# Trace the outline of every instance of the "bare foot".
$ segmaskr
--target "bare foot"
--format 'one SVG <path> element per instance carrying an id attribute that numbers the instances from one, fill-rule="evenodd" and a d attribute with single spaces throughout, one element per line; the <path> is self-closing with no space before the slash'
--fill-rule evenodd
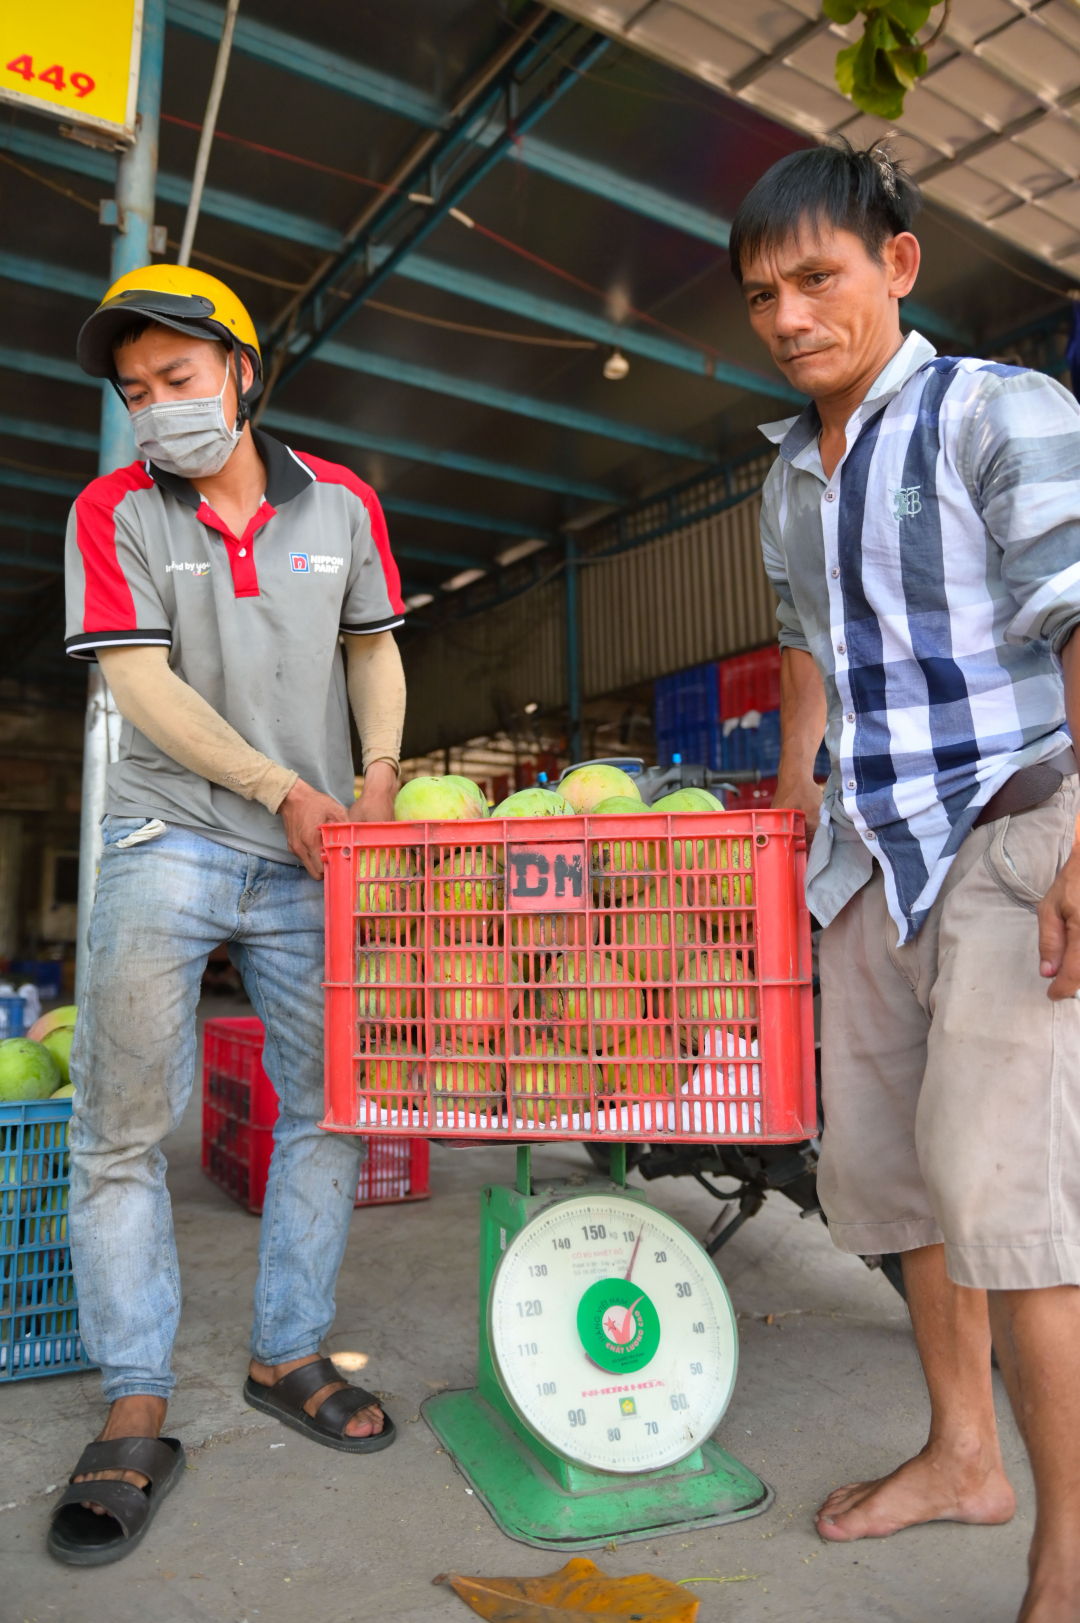
<path id="1" fill-rule="evenodd" d="M 383 1412 L 377 1403 L 356 1411 L 345 1426 L 345 1435 L 358 1438 L 381 1434 L 384 1424 Z M 249 1365 L 250 1376 L 256 1383 L 267 1387 L 272 1385 L 294 1370 L 317 1360 L 322 1355 L 314 1354 L 308 1357 L 273 1366 L 266 1366 L 252 1359 Z M 303 1406 L 308 1415 L 314 1417 L 319 1408 L 332 1393 L 344 1389 L 349 1383 L 343 1379 L 320 1388 Z"/>
<path id="2" fill-rule="evenodd" d="M 1015 1497 L 996 1449 L 976 1450 L 965 1455 L 938 1443 L 928 1443 L 923 1450 L 887 1477 L 875 1481 L 851 1483 L 831 1493 L 816 1517 L 818 1534 L 829 1541 L 846 1542 L 868 1537 L 886 1537 L 901 1529 L 926 1522 L 944 1520 L 983 1524 L 1007 1523 L 1015 1512 Z"/>
<path id="3" fill-rule="evenodd" d="M 96 1440 L 105 1441 L 121 1438 L 157 1438 L 164 1423 L 167 1409 L 166 1400 L 148 1394 L 116 1399 L 111 1407 L 105 1426 Z M 149 1479 L 143 1474 L 131 1471 L 107 1470 L 100 1472 L 83 1474 L 74 1478 L 75 1482 L 102 1480 L 123 1480 L 141 1489 L 147 1487 Z M 109 1514 L 104 1507 L 93 1501 L 83 1501 L 84 1505 L 98 1515 Z"/>

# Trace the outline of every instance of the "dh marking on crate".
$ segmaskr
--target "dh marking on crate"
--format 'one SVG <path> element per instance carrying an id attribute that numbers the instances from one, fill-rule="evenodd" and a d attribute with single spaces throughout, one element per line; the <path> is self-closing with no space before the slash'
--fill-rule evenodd
<path id="1" fill-rule="evenodd" d="M 584 842 L 543 844 L 543 848 L 509 844 L 507 851 L 511 882 L 508 891 L 509 907 L 515 911 L 547 912 L 554 911 L 584 911 L 588 905 L 585 891 L 586 849 Z"/>

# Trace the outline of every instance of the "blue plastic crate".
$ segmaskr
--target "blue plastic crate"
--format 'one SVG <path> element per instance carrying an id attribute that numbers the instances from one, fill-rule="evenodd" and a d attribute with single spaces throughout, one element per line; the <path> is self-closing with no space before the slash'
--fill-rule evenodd
<path id="1" fill-rule="evenodd" d="M 781 740 L 780 717 L 779 709 L 762 713 L 759 725 L 755 728 L 735 727 L 721 740 L 720 763 L 723 770 L 758 770 L 764 778 L 776 778 L 779 769 Z M 814 767 L 814 777 L 820 779 L 828 778 L 830 771 L 830 759 L 824 742 L 817 754 Z"/>
<path id="2" fill-rule="evenodd" d="M 687 726 L 715 723 L 719 718 L 719 679 L 717 662 L 707 664 L 680 671 L 658 679 L 654 685 L 655 726 L 658 734 L 670 734 Z"/>
<path id="3" fill-rule="evenodd" d="M 17 985 L 25 981 L 29 981 L 36 985 L 43 999 L 58 1001 L 62 994 L 63 963 L 56 960 L 38 960 L 28 959 L 11 961 L 9 967 L 7 979 Z"/>
<path id="4" fill-rule="evenodd" d="M 762 713 L 760 725 L 751 735 L 755 738 L 756 758 L 755 764 L 764 777 L 776 777 L 779 768 L 781 739 L 779 710 Z"/>
<path id="5" fill-rule="evenodd" d="M 721 765 L 721 748 L 722 742 L 719 725 L 688 727 L 657 735 L 657 754 L 659 765 L 671 766 L 677 753 L 682 763 L 708 766 L 711 770 L 719 770 Z"/>
<path id="6" fill-rule="evenodd" d="M 72 1102 L 70 1098 L 0 1106 L 0 1382 L 90 1369 L 79 1335 L 77 1302 L 67 1235 L 69 1180 L 68 1137 Z"/>
<path id="7" fill-rule="evenodd" d="M 716 771 L 721 765 L 719 710 L 719 669 L 716 661 L 684 670 L 659 679 L 654 683 L 654 713 L 658 758 L 662 765 L 671 765 L 676 753 L 684 763 L 702 764 Z"/>
<path id="8" fill-rule="evenodd" d="M 749 728 L 738 726 L 729 731 L 722 741 L 722 768 L 728 770 L 757 770 L 765 777 L 774 778 L 778 772 L 780 752 L 780 714 L 778 710 L 762 713 L 758 726 Z"/>
<path id="9" fill-rule="evenodd" d="M 24 1035 L 24 1018 L 25 1006 L 22 998 L 17 996 L 0 996 L 0 1041 Z"/>
<path id="10" fill-rule="evenodd" d="M 757 767 L 756 753 L 752 730 L 736 727 L 722 737 L 721 748 L 721 767 L 725 770 L 752 770 Z"/>

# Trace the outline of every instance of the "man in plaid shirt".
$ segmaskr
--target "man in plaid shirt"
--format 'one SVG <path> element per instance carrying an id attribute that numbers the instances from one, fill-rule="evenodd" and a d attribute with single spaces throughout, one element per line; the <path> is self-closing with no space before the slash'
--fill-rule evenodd
<path id="1" fill-rule="evenodd" d="M 978 359 L 940 358 L 917 332 L 901 338 L 899 301 L 916 282 L 918 190 L 881 147 L 858 153 L 842 143 L 795 154 L 774 166 L 747 197 L 733 225 L 730 256 L 756 331 L 789 381 L 812 398 L 799 417 L 763 429 L 780 450 L 763 492 L 764 564 L 780 598 L 782 756 L 775 805 L 803 808 L 814 840 L 807 873 L 807 901 L 821 924 L 823 1135 L 818 1190 L 836 1245 L 861 1256 L 898 1251 L 932 1410 L 927 1446 L 888 1477 L 836 1490 L 817 1514 L 820 1535 L 834 1541 L 883 1536 L 923 1521 L 1005 1522 L 1016 1508 L 998 1444 L 990 1375 L 991 1334 L 1035 1475 L 1038 1510 L 1023 1623 L 1080 1619 L 1080 1086 L 1080 791 L 1072 745 L 1080 706 L 1080 407 L 1046 375 Z M 823 797 L 812 776 L 823 730 L 833 766 Z"/>

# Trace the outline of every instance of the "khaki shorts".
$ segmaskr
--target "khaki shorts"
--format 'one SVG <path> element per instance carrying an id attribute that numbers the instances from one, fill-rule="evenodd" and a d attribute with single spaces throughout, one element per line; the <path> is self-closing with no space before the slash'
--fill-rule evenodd
<path id="1" fill-rule="evenodd" d="M 995 1290 L 1080 1284 L 1080 1000 L 1048 1001 L 1047 982 L 1039 974 L 1036 907 L 1070 852 L 1080 797 L 1074 774 L 1043 807 L 974 829 L 964 842 L 918 938 L 902 947 L 886 905 L 882 869 L 847 904 L 821 938 L 823 1141 L 817 1189 L 835 1242 L 841 1250 L 864 1255 L 898 1252 L 944 1241 L 948 1276 L 959 1285 Z"/>

